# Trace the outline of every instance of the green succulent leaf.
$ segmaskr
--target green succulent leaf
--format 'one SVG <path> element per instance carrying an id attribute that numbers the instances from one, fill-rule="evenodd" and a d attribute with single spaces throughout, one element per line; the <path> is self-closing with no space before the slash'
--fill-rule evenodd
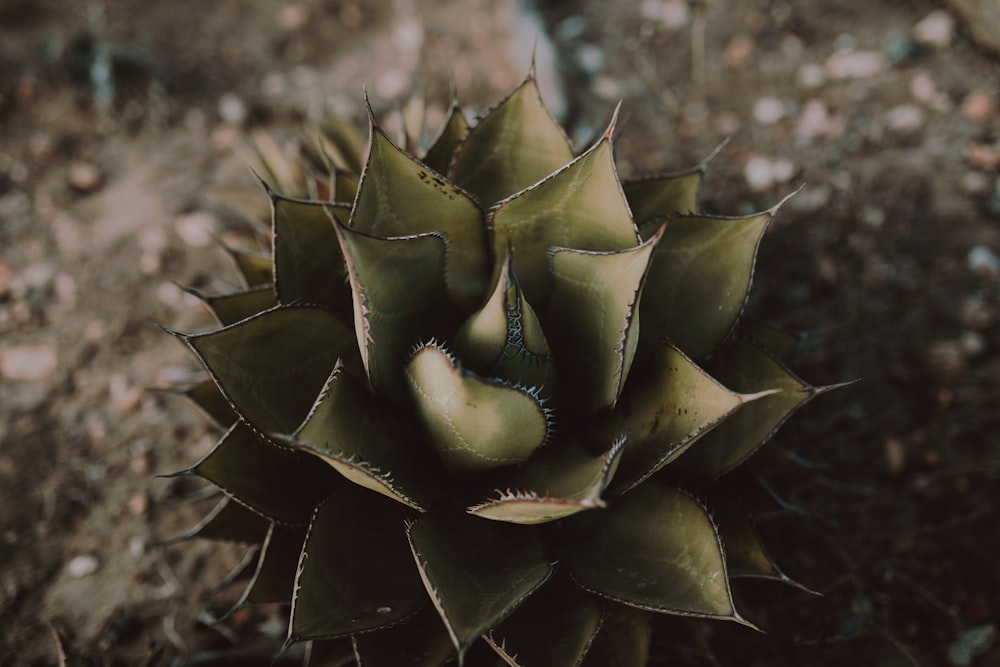
<path id="1" fill-rule="evenodd" d="M 624 441 L 619 439 L 604 455 L 595 456 L 576 443 L 566 442 L 543 449 L 521 468 L 511 474 L 506 480 L 507 488 L 505 492 L 498 491 L 499 498 L 489 500 L 469 508 L 470 513 L 484 518 L 522 524 L 537 524 L 557 520 L 581 511 L 606 506 L 601 496 L 617 468 Z"/>
<path id="2" fill-rule="evenodd" d="M 750 516 L 742 505 L 743 498 L 730 495 L 716 494 L 712 503 L 712 514 L 717 526 L 724 549 L 729 578 L 760 578 L 778 581 L 791 585 L 811 593 L 813 592 L 788 577 L 774 562 L 765 548 L 754 526 Z"/>
<path id="3" fill-rule="evenodd" d="M 264 440 L 243 423 L 235 423 L 208 455 L 188 471 L 210 481 L 239 502 L 266 517 L 288 524 L 304 524 L 308 522 L 313 507 L 335 487 L 338 479 L 323 468 L 314 465 L 312 459 L 300 453 L 278 447 Z"/>
<path id="4" fill-rule="evenodd" d="M 652 262 L 640 309 L 644 330 L 644 348 L 640 353 L 644 357 L 666 337 L 692 358 L 698 359 L 714 351 L 733 328 L 744 305 L 751 285 L 758 244 L 777 207 L 762 213 L 740 218 L 701 216 L 683 216 L 672 219 L 666 227 Z"/>
<path id="5" fill-rule="evenodd" d="M 590 592 L 641 609 L 665 613 L 734 620 L 741 620 L 733 606 L 721 546 L 713 523 L 699 503 L 682 491 L 648 482 L 617 500 L 605 510 L 581 513 L 564 521 L 560 548 L 561 560 L 577 583 Z"/>
<path id="6" fill-rule="evenodd" d="M 510 247 L 513 251 L 513 266 L 528 300 L 537 306 L 547 302 L 552 280 L 545 259 L 553 247 L 606 252 L 633 248 L 640 240 L 619 182 L 613 160 L 609 128 L 604 137 L 589 150 L 547 178 L 501 203 L 492 213 L 495 253 L 499 258 Z"/>
<path id="7" fill-rule="evenodd" d="M 348 637 L 329 640 L 312 640 L 307 647 L 303 667 L 350 667 L 356 665 L 356 656 L 352 639 Z"/>
<path id="8" fill-rule="evenodd" d="M 490 297 L 481 309 L 468 318 L 456 335 L 454 345 L 459 356 L 470 369 L 479 374 L 502 379 L 526 387 L 543 388 L 547 396 L 555 392 L 556 372 L 550 349 L 534 310 L 524 297 L 511 270 L 509 251 L 501 267 Z"/>
<path id="9" fill-rule="evenodd" d="M 428 513 L 422 516 L 410 525 L 407 532 L 412 550 L 427 592 L 444 622 L 453 643 L 461 656 L 480 635 L 495 626 L 521 604 L 550 576 L 552 569 L 537 533 L 522 526 L 484 520 L 465 514 Z"/>
<path id="10" fill-rule="evenodd" d="M 457 102 L 453 102 L 447 121 L 436 139 L 423 157 L 422 162 L 439 173 L 446 174 L 458 148 L 468 135 L 470 126 Z"/>
<path id="11" fill-rule="evenodd" d="M 289 433 L 300 424 L 338 359 L 344 359 L 348 366 L 358 367 L 355 340 L 348 327 L 328 311 L 313 307 L 278 307 L 216 331 L 201 334 L 180 336 L 198 356 L 233 407 L 246 421 L 261 432 Z"/>
<path id="12" fill-rule="evenodd" d="M 512 667 L 575 667 L 581 663 L 602 624 L 602 612 L 600 603 L 565 576 L 555 576 L 498 626 L 488 633 L 487 640 L 497 653 Z"/>
<path id="13" fill-rule="evenodd" d="M 234 608 L 238 608 L 251 604 L 263 604 L 272 603 L 289 604 L 292 599 L 296 573 L 305 537 L 305 529 L 288 529 L 272 524 L 263 543 L 255 571 L 245 591 Z"/>
<path id="14" fill-rule="evenodd" d="M 439 667 L 447 662 L 455 653 L 455 648 L 441 618 L 430 603 L 412 617 L 398 624 L 374 632 L 354 635 L 353 639 L 360 667 Z"/>
<path id="15" fill-rule="evenodd" d="M 233 324 L 277 305 L 274 291 L 271 285 L 262 285 L 220 295 L 207 295 L 192 289 L 185 290 L 198 297 L 207 305 L 221 326 L 226 326 Z"/>
<path id="16" fill-rule="evenodd" d="M 495 108 L 473 126 L 452 162 L 449 175 L 460 187 L 474 194 L 483 205 L 487 207 L 541 180 L 573 159 L 573 152 L 568 139 L 562 129 L 549 113 L 542 102 L 533 73 Z"/>
<path id="17" fill-rule="evenodd" d="M 656 228 L 652 223 L 657 224 L 669 217 L 696 213 L 698 206 L 697 200 L 700 187 L 709 164 L 727 144 L 727 140 L 714 149 L 701 163 L 686 171 L 631 180 L 623 183 L 623 190 L 637 224 L 651 230 Z"/>
<path id="18" fill-rule="evenodd" d="M 408 553 L 403 523 L 412 512 L 401 505 L 353 485 L 347 485 L 317 507 L 309 528 L 298 569 L 289 635 L 289 641 L 344 636 L 388 626 L 410 616 L 427 604 L 426 594 Z"/>
<path id="19" fill-rule="evenodd" d="M 769 353 L 745 339 L 738 339 L 729 343 L 713 358 L 709 367 L 714 376 L 736 391 L 751 392 L 772 389 L 780 390 L 747 405 L 704 437 L 673 463 L 671 469 L 687 475 L 702 478 L 716 478 L 736 467 L 767 441 L 792 413 L 813 397 L 835 387 L 813 387 L 800 379 Z"/>
<path id="20" fill-rule="evenodd" d="M 645 667 L 649 662 L 652 631 L 650 614 L 628 606 L 606 603 L 604 621 L 583 662 L 583 667 Z"/>
<path id="21" fill-rule="evenodd" d="M 349 314 L 351 310 L 351 293 L 344 267 L 343 258 L 331 216 L 335 214 L 347 221 L 350 210 L 336 204 L 287 198 L 271 191 L 275 289 L 279 302 L 288 305 L 302 303 L 326 306 L 338 313 Z"/>
<path id="22" fill-rule="evenodd" d="M 363 166 L 364 146 L 363 136 L 354 124 L 336 115 L 327 115 L 321 123 L 319 139 L 321 152 L 332 161 L 336 169 L 346 170 L 357 174 L 361 172 Z"/>
<path id="23" fill-rule="evenodd" d="M 446 239 L 444 265 L 434 269 L 434 273 L 444 272 L 448 293 L 456 306 L 464 312 L 470 312 L 478 306 L 485 291 L 490 268 L 489 246 L 483 214 L 478 205 L 456 186 L 396 146 L 372 120 L 370 150 L 350 223 L 351 229 L 370 236 L 388 238 L 437 233 Z"/>
<path id="24" fill-rule="evenodd" d="M 691 214 L 697 212 L 697 200 L 699 188 L 704 175 L 702 168 L 698 167 L 683 173 L 660 176 L 625 182 L 622 187 L 636 222 L 639 226 L 648 226 L 669 216 Z"/>
<path id="25" fill-rule="evenodd" d="M 174 538 L 167 540 L 169 544 L 196 538 L 245 544 L 262 544 L 268 533 L 271 522 L 259 514 L 224 496 L 200 522 L 188 531 Z"/>
<path id="26" fill-rule="evenodd" d="M 435 344 L 427 344 L 417 350 L 406 366 L 406 374 L 413 399 L 432 445 L 449 469 L 482 469 L 509 465 L 525 461 L 547 440 L 549 432 L 549 416 L 537 394 L 527 389 L 498 380 L 484 378 L 461 368 L 448 352 Z"/>
<path id="27" fill-rule="evenodd" d="M 273 266 L 271 257 L 267 255 L 237 248 L 226 247 L 227 251 L 233 259 L 247 287 L 257 287 L 271 284 L 273 279 Z"/>
<path id="28" fill-rule="evenodd" d="M 359 381 L 350 375 L 338 363 L 303 424 L 290 435 L 275 435 L 277 439 L 320 458 L 354 483 L 418 510 L 428 507 L 440 489 L 434 488 L 432 480 L 441 479 L 443 473 L 412 438 L 411 425 L 402 420 L 397 412 L 378 402 Z"/>
<path id="29" fill-rule="evenodd" d="M 360 182 L 360 178 L 358 174 L 340 169 L 335 169 L 332 178 L 333 188 L 332 186 L 333 198 L 336 202 L 354 202 Z M 347 203 L 339 206 L 340 211 L 336 211 L 338 216 L 342 222 L 349 220 L 352 204 Z"/>
<path id="30" fill-rule="evenodd" d="M 800 342 L 800 336 L 788 332 L 778 327 L 754 318 L 745 318 L 740 319 L 738 336 L 749 341 L 758 347 L 765 350 L 779 358 L 785 358 L 793 352 Z"/>
<path id="31" fill-rule="evenodd" d="M 769 395 L 768 391 L 751 394 L 741 394 L 729 390 L 700 368 L 677 348 L 668 342 L 663 345 L 632 379 L 623 397 L 619 412 L 624 415 L 620 426 L 627 435 L 628 440 L 620 471 L 615 481 L 616 490 L 624 492 L 636 486 L 683 454 L 695 442 L 747 403 Z"/>
<path id="32" fill-rule="evenodd" d="M 554 251 L 551 259 L 554 287 L 551 303 L 544 320 L 556 358 L 564 391 L 579 408 L 587 413 L 614 406 L 622 391 L 632 363 L 639 338 L 638 305 L 649 265 L 661 235 L 657 234 L 649 240 L 633 248 L 621 251 L 597 252 L 559 248 Z"/>
<path id="33" fill-rule="evenodd" d="M 213 380 L 206 379 L 186 387 L 164 389 L 165 392 L 183 396 L 187 399 L 201 412 L 215 424 L 224 430 L 228 430 L 239 417 Z"/>
<path id="34" fill-rule="evenodd" d="M 373 237 L 337 224 L 338 233 L 346 258 L 353 291 L 355 333 L 363 364 L 370 384 L 377 392 L 401 403 L 406 403 L 406 387 L 403 366 L 415 342 L 443 336 L 457 319 L 457 313 L 448 299 L 444 275 L 446 239 L 437 234 L 388 238 Z"/>

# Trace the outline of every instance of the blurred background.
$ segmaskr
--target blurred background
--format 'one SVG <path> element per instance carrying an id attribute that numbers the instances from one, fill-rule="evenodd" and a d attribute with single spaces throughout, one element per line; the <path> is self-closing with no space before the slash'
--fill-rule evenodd
<path id="1" fill-rule="evenodd" d="M 236 240 L 248 228 L 238 209 L 258 210 L 267 204 L 249 169 L 248 144 L 263 130 L 291 155 L 325 112 L 363 119 L 364 90 L 386 127 L 398 126 L 406 98 L 424 99 L 429 130 L 444 120 L 454 90 L 473 115 L 488 108 L 527 74 L 533 50 L 545 98 L 582 150 L 623 100 L 616 150 L 621 176 L 692 168 L 729 138 L 708 172 L 701 203 L 706 211 L 737 215 L 767 208 L 802 186 L 782 208 L 764 241 L 749 311 L 803 335 L 793 367 L 814 384 L 862 381 L 814 401 L 779 433 L 773 449 L 795 469 L 770 478 L 782 508 L 760 522 L 774 556 L 788 574 L 823 597 L 771 582 L 740 584 L 738 606 L 767 636 L 730 624 L 711 627 L 700 654 L 673 646 L 670 631 L 691 634 L 684 623 L 670 625 L 654 649 L 659 661 L 682 665 L 1000 665 L 996 505 L 1000 490 L 1000 5 L 990 0 L 635 0 L 630 2 L 494 0 L 384 1 L 0 0 L 0 665 L 53 665 L 57 656 L 45 624 L 57 626 L 79 647 L 135 665 L 153 644 L 181 657 L 258 636 L 264 656 L 285 636 L 279 610 L 249 610 L 213 624 L 211 588 L 241 563 L 241 550 L 216 544 L 156 545 L 194 524 L 204 495 L 196 483 L 152 477 L 186 467 L 210 449 L 219 435 L 181 399 L 145 389 L 185 381 L 197 368 L 184 349 L 151 323 L 194 332 L 212 322 L 200 303 L 176 285 L 212 288 L 237 274 L 216 240 Z"/>

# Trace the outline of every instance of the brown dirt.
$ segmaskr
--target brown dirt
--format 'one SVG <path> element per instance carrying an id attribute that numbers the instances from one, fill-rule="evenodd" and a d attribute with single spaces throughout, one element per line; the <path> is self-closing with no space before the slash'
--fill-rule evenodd
<path id="1" fill-rule="evenodd" d="M 56 664 L 46 622 L 69 632 L 80 647 L 133 664 L 153 644 L 179 656 L 227 644 L 227 634 L 281 636 L 278 612 L 244 613 L 215 631 L 198 619 L 212 585 L 239 564 L 240 551 L 211 545 L 157 547 L 155 541 L 179 532 L 199 516 L 197 484 L 150 477 L 191 465 L 217 438 L 201 418 L 174 397 L 139 389 L 182 379 L 196 369 L 183 348 L 150 323 L 191 331 L 209 325 L 207 315 L 170 282 L 207 287 L 235 277 L 223 253 L 199 230 L 206 224 L 223 239 L 246 224 L 209 194 L 254 191 L 253 179 L 235 149 L 255 126 L 292 141 L 324 105 L 357 114 L 364 82 L 378 111 L 390 115 L 398 93 L 424 92 L 443 113 L 452 76 L 462 100 L 483 108 L 523 77 L 538 27 L 544 25 L 563 56 L 560 72 L 576 138 L 591 137 L 624 99 L 617 152 L 623 174 L 691 167 L 728 136 L 731 141 L 709 171 L 705 209 L 736 214 L 768 207 L 804 182 L 804 189 L 781 210 L 762 251 L 751 311 L 806 334 L 795 367 L 816 384 L 861 378 L 861 383 L 817 400 L 788 424 L 774 444 L 805 464 L 771 481 L 788 505 L 763 523 L 773 552 L 791 575 L 825 597 L 770 583 L 739 587 L 742 609 L 768 636 L 729 626 L 711 630 L 715 657 L 674 656 L 676 664 L 1000 665 L 1000 640 L 986 638 L 966 663 L 959 650 L 996 631 L 1000 536 L 995 527 L 1000 419 L 1000 228 L 1000 64 L 959 25 L 941 44 L 918 47 L 908 38 L 915 25 L 940 5 L 929 0 L 675 1 L 549 3 L 539 22 L 527 21 L 513 0 L 368 3 L 326 0 L 275 3 L 0 0 L 0 639 L 0 665 Z M 93 49 L 113 54 L 114 98 L 104 103 L 90 71 Z M 544 35 L 537 50 L 540 76 L 550 74 Z M 670 640 L 662 641 L 657 655 L 671 656 Z"/>

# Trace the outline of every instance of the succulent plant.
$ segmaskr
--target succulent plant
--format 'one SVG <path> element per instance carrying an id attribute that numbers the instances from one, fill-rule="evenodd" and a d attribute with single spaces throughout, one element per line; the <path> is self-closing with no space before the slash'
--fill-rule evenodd
<path id="1" fill-rule="evenodd" d="M 777 208 L 739 218 L 695 213 L 705 163 L 686 172 L 621 183 L 611 155 L 615 122 L 580 155 L 545 109 L 532 75 L 473 125 L 455 104 L 438 138 L 420 158 L 393 142 L 370 113 L 368 154 L 341 124 L 327 129 L 322 153 L 331 156 L 331 178 L 318 199 L 302 198 L 304 173 L 278 165 L 267 171 L 287 192 L 266 188 L 272 207 L 270 256 L 234 252 L 246 286 L 233 293 L 203 297 L 222 327 L 205 333 L 180 334 L 211 377 L 183 391 L 226 431 L 216 448 L 185 473 L 203 477 L 223 490 L 222 501 L 190 535 L 259 545 L 256 569 L 240 603 L 289 603 L 288 642 L 310 641 L 308 664 L 585 666 L 646 664 L 652 614 L 669 614 L 747 623 L 734 606 L 729 580 L 746 575 L 787 580 L 767 556 L 739 502 L 729 473 L 753 454 L 794 410 L 824 389 L 803 383 L 777 357 L 787 340 L 775 330 L 742 319 L 760 240 Z"/>

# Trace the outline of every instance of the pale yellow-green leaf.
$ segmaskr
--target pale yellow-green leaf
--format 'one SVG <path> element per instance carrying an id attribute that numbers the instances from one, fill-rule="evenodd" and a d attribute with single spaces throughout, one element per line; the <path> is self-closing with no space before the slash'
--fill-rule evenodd
<path id="1" fill-rule="evenodd" d="M 513 267 L 524 292 L 532 303 L 540 308 L 546 301 L 552 285 L 546 258 L 552 247 L 568 248 L 592 251 L 616 251 L 634 247 L 640 240 L 622 191 L 614 165 L 609 131 L 601 140 L 577 159 L 534 186 L 505 201 L 493 211 L 494 246 L 497 256 L 502 256 L 509 246 L 513 251 Z"/>
<path id="2" fill-rule="evenodd" d="M 551 352 L 534 310 L 524 297 L 512 272 L 508 253 L 499 271 L 491 295 L 482 308 L 468 318 L 455 336 L 454 347 L 459 357 L 468 368 L 480 374 L 499 378 L 527 387 L 544 388 L 544 395 L 552 395 L 555 391 L 556 371 Z"/>
<path id="3" fill-rule="evenodd" d="M 490 270 L 490 259 L 486 228 L 482 211 L 467 195 L 449 181 L 394 145 L 380 128 L 372 124 L 371 145 L 350 224 L 351 229 L 368 235 L 382 237 L 402 237 L 435 232 L 446 238 L 444 274 L 448 292 L 456 305 L 465 312 L 470 312 L 478 306 L 487 288 Z"/>
<path id="4" fill-rule="evenodd" d="M 448 173 L 459 186 L 475 195 L 485 208 L 541 180 L 573 159 L 573 152 L 565 134 L 543 105 L 535 80 L 531 75 L 496 107 L 474 125 L 459 149 Z"/>
<path id="5" fill-rule="evenodd" d="M 619 397 L 630 369 L 639 337 L 639 302 L 650 261 L 660 236 L 656 235 L 648 241 L 623 251 L 597 252 L 560 248 L 553 253 L 551 261 L 554 287 L 550 306 L 543 320 L 557 363 L 564 392 L 579 410 L 590 412 L 613 406 Z"/>
<path id="6" fill-rule="evenodd" d="M 538 524 L 557 520 L 581 511 L 606 506 L 601 494 L 615 474 L 624 441 L 617 441 L 605 454 L 595 456 L 576 443 L 561 442 L 543 449 L 505 480 L 507 490 L 500 493 L 498 497 L 469 508 L 470 513 L 484 518 L 522 524 Z"/>
<path id="7" fill-rule="evenodd" d="M 447 352 L 433 345 L 426 345 L 416 352 L 406 366 L 406 375 L 413 400 L 432 445 L 447 466 L 456 469 L 484 469 L 524 462 L 547 439 L 549 426 L 548 417 L 538 398 L 526 389 L 480 376 L 460 368 Z"/>
<path id="8" fill-rule="evenodd" d="M 662 220 L 667 217 L 679 214 L 691 214 L 696 212 L 698 191 L 703 177 L 703 170 L 699 167 L 692 170 L 681 173 L 623 182 L 623 190 L 637 224 L 641 225 Z"/>

